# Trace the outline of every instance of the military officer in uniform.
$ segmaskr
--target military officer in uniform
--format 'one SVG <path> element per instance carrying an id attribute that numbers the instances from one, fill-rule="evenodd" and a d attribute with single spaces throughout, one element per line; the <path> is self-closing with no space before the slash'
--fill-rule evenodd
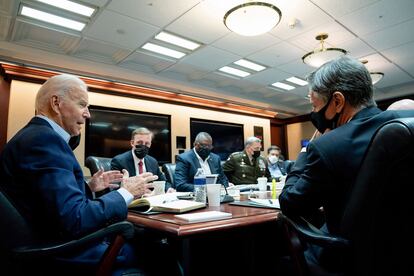
<path id="1" fill-rule="evenodd" d="M 266 177 L 270 180 L 271 176 L 267 166 L 267 162 L 264 157 L 260 156 L 261 144 L 261 140 L 256 137 L 249 137 L 245 143 L 245 149 L 241 152 L 236 152 L 231 154 L 223 166 L 223 170 L 230 182 L 236 185 L 241 184 L 253 184 L 257 183 L 257 177 Z"/>

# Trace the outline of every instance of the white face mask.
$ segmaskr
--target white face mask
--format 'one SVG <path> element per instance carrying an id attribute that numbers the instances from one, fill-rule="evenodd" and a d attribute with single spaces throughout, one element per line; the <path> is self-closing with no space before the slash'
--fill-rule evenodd
<path id="1" fill-rule="evenodd" d="M 268 157 L 269 161 L 271 164 L 276 164 L 274 163 L 278 162 L 279 158 L 276 156 L 272 156 L 274 155 Z"/>

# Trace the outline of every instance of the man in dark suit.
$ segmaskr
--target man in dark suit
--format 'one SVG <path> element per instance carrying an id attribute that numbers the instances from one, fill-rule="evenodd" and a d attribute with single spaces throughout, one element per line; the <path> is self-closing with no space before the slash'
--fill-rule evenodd
<path id="1" fill-rule="evenodd" d="M 135 176 L 141 174 L 145 172 L 150 172 L 154 175 L 158 175 L 158 180 L 162 181 L 166 181 L 165 177 L 159 168 L 158 161 L 153 157 L 148 154 L 151 146 L 152 140 L 152 133 L 146 127 L 142 127 L 133 131 L 131 135 L 131 139 L 130 143 L 132 148 L 132 150 L 125 152 L 114 157 L 111 162 L 111 169 L 121 171 L 124 169 L 128 170 L 129 176 Z M 165 192 L 173 192 L 176 191 L 172 188 L 170 183 L 166 182 L 165 185 Z"/>
<path id="2" fill-rule="evenodd" d="M 315 135 L 307 147 L 302 150 L 286 180 L 284 188 L 279 198 L 281 208 L 284 214 L 292 217 L 299 216 L 308 217 L 315 213 L 318 208 L 323 207 L 326 223 L 322 229 L 332 234 L 340 234 L 340 224 L 347 201 L 348 193 L 355 182 L 365 153 L 372 137 L 379 126 L 388 121 L 400 117 L 414 117 L 414 111 L 382 111 L 376 107 L 373 97 L 372 81 L 369 73 L 363 64 L 357 60 L 344 56 L 323 65 L 308 76 L 310 100 L 313 107 L 311 119 L 320 134 Z M 319 269 L 343 270 L 341 266 L 342 258 L 330 251 L 324 251 L 316 247 L 310 247 L 306 253 L 307 260 L 311 265 L 316 263 Z"/>
<path id="3" fill-rule="evenodd" d="M 217 182 L 226 186 L 228 186 L 228 182 L 227 178 L 224 174 L 221 165 L 221 160 L 219 156 L 211 152 L 213 140 L 211 136 L 205 132 L 201 132 L 197 134 L 194 143 L 194 148 L 181 154 L 177 158 L 175 172 L 176 191 L 194 191 L 194 177 L 198 168 L 202 168 L 204 174 L 218 174 Z"/>
<path id="4" fill-rule="evenodd" d="M 127 219 L 127 206 L 134 198 L 149 192 L 149 182 L 158 178 L 149 173 L 134 178 L 122 179 L 123 175 L 118 171 L 98 172 L 92 176 L 89 186 L 85 185 L 82 170 L 69 144 L 70 137 L 79 135 L 82 126 L 90 115 L 88 108 L 88 96 L 86 84 L 77 77 L 69 75 L 59 75 L 51 78 L 42 85 L 38 92 L 36 99 L 36 116 L 7 143 L 0 157 L 0 175 L 1 183 L 0 187 L 12 201 L 20 212 L 33 226 L 35 231 L 46 240 L 75 238 L 103 227 L 108 224 Z M 99 260 L 107 247 L 107 243 L 103 242 L 96 245 L 92 245 L 83 252 L 75 252 L 71 255 L 57 256 L 61 260 L 73 264 L 87 264 L 93 267 L 97 265 Z M 92 193 L 110 187 L 112 182 L 122 180 L 123 187 L 96 199 L 91 198 Z M 118 257 L 120 264 L 126 265 L 134 259 L 131 247 L 125 246 Z"/>
<path id="5" fill-rule="evenodd" d="M 287 173 L 285 163 L 283 159 L 282 160 L 281 150 L 278 146 L 272 145 L 273 146 L 269 147 L 267 151 L 268 155 L 267 159 L 268 163 L 268 167 L 271 177 L 274 178 L 278 181 L 284 176 L 288 174 Z"/>

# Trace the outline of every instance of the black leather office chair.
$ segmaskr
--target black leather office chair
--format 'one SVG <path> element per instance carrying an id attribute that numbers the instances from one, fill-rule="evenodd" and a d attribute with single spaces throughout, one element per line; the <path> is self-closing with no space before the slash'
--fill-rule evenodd
<path id="1" fill-rule="evenodd" d="M 79 251 L 88 246 L 104 239 L 112 237 L 110 244 L 95 272 L 96 275 L 111 275 L 113 265 L 120 249 L 124 243 L 124 239 L 132 237 L 134 233 L 134 228 L 132 224 L 126 221 L 113 224 L 82 237 L 75 240 L 57 241 L 50 241 L 40 240 L 28 221 L 23 217 L 4 193 L 0 191 L 0 248 L 2 263 L 0 271 L 7 272 L 11 275 L 22 275 L 26 274 L 43 275 L 69 275 L 69 273 L 84 275 L 86 268 L 69 266 L 58 262 L 54 257 L 67 253 Z"/>
<path id="2" fill-rule="evenodd" d="M 111 162 L 112 158 L 101 157 L 93 156 L 88 156 L 85 161 L 85 165 L 88 169 L 89 168 L 91 175 L 92 175 L 98 171 L 99 169 L 103 169 L 105 171 L 109 171 L 111 168 Z"/>
<path id="3" fill-rule="evenodd" d="M 162 165 L 162 171 L 165 175 L 166 179 L 167 182 L 171 183 L 171 187 L 175 189 L 176 188 L 175 183 L 175 175 L 174 177 L 175 172 L 176 164 L 168 163 L 166 163 Z"/>
<path id="4" fill-rule="evenodd" d="M 305 261 L 303 253 L 305 243 L 315 244 L 327 248 L 334 248 L 341 251 L 346 257 L 344 275 L 380 276 L 384 275 L 412 275 L 414 270 L 412 266 L 412 253 L 405 253 L 412 250 L 413 238 L 412 228 L 408 226 L 413 215 L 413 187 L 412 183 L 414 159 L 414 118 L 401 118 L 386 123 L 379 128 L 373 137 L 363 160 L 355 185 L 350 191 L 349 198 L 341 223 L 340 236 L 327 235 L 315 228 L 302 218 L 287 218 L 281 214 L 280 221 L 289 241 L 288 245 L 296 270 L 296 275 L 311 275 L 311 271 Z"/>
<path id="5" fill-rule="evenodd" d="M 289 174 L 295 162 L 294 160 L 285 160 L 284 163 L 285 169 L 287 174 Z"/>

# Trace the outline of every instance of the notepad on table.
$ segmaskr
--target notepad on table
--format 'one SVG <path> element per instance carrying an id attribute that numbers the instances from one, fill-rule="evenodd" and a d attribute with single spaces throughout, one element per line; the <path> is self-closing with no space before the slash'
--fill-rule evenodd
<path id="1" fill-rule="evenodd" d="M 263 206 L 265 206 L 273 208 L 280 208 L 280 205 L 278 199 L 264 199 L 250 198 L 249 200 L 251 204 L 255 204 Z"/>
<path id="2" fill-rule="evenodd" d="M 189 200 L 181 200 L 176 197 L 181 196 L 185 193 L 176 193 L 169 193 L 155 196 L 147 197 L 142 198 L 134 200 L 129 204 L 128 208 L 137 211 L 142 212 L 155 211 L 177 213 L 182 213 L 188 211 L 205 207 L 205 203 L 198 202 Z"/>
<path id="3" fill-rule="evenodd" d="M 175 215 L 176 218 L 187 222 L 199 222 L 217 220 L 229 218 L 233 217 L 231 213 L 216 211 L 208 211 L 206 212 L 191 213 L 189 214 Z"/>

